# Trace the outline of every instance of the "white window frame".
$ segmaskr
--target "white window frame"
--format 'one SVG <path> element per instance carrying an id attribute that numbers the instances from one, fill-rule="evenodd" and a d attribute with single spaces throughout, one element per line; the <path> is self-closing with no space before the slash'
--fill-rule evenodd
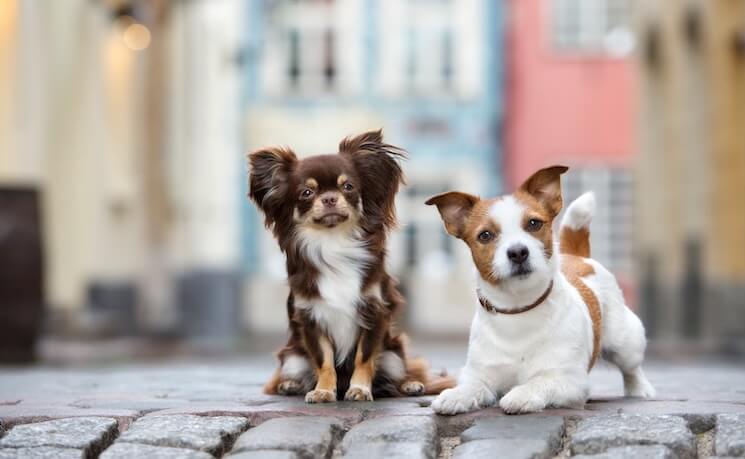
<path id="1" fill-rule="evenodd" d="M 545 0 L 547 6 L 548 32 L 550 45 L 553 50 L 566 53 L 595 54 L 624 57 L 632 51 L 634 44 L 633 35 L 630 27 L 631 17 L 631 0 Z M 577 22 L 575 27 L 570 26 L 570 22 Z"/>
<path id="2" fill-rule="evenodd" d="M 362 84 L 362 34 L 354 27 L 362 21 L 363 0 L 341 0 L 327 1 L 311 0 L 295 1 L 283 0 L 269 8 L 261 58 L 261 77 L 263 93 L 269 96 L 299 97 L 350 94 L 360 91 Z M 290 57 L 290 30 L 295 30 L 300 34 L 299 47 L 300 72 L 296 85 L 288 73 Z M 335 73 L 330 86 L 325 75 L 326 35 L 329 31 L 333 33 L 332 51 Z"/>
<path id="3" fill-rule="evenodd" d="M 379 92 L 389 98 L 401 98 L 407 96 L 475 98 L 482 92 L 484 62 L 484 0 L 440 0 L 436 2 L 417 0 L 378 0 L 379 7 L 378 12 L 379 62 L 377 79 Z M 450 37 L 450 77 L 446 79 L 442 70 L 445 66 L 443 45 L 447 33 Z M 417 71 L 413 76 L 408 73 L 412 58 Z M 438 52 L 431 51 L 432 46 L 438 46 Z M 410 56 L 412 43 L 415 54 Z M 411 43 L 412 34 L 416 41 Z"/>

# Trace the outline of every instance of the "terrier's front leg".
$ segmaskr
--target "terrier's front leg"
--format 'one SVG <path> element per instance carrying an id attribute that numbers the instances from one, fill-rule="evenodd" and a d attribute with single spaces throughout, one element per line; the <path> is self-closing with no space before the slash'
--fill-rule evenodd
<path id="1" fill-rule="evenodd" d="M 316 346 L 308 342 L 310 337 L 306 337 L 306 345 L 310 348 L 312 359 L 314 363 L 316 376 L 317 380 L 315 389 L 306 394 L 305 399 L 306 403 L 324 403 L 336 401 L 337 374 L 336 376 L 333 345 L 326 336 L 318 334 L 314 336 L 317 338 Z"/>
<path id="2" fill-rule="evenodd" d="M 564 370 L 549 370 L 541 373 L 533 377 L 523 384 L 513 387 L 498 403 L 506 414 L 516 414 L 537 412 L 549 407 L 558 407 L 579 408 L 583 406 L 588 396 L 589 389 L 586 375 L 582 371 Z"/>
<path id="3" fill-rule="evenodd" d="M 453 415 L 472 411 L 496 404 L 496 397 L 493 391 L 482 381 L 464 374 L 463 378 L 456 387 L 443 391 L 433 402 L 431 406 L 436 413 L 446 415 Z"/>

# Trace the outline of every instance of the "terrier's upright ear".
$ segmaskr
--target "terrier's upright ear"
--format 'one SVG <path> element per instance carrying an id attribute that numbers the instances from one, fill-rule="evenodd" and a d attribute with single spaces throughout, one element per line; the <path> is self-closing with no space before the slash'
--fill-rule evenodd
<path id="1" fill-rule="evenodd" d="M 521 186 L 519 190 L 533 196 L 546 210 L 550 214 L 552 218 L 557 216 L 561 211 L 563 204 L 560 176 L 568 170 L 568 167 L 558 165 L 541 169 L 529 177 Z"/>
<path id="2" fill-rule="evenodd" d="M 383 142 L 382 130 L 368 131 L 360 135 L 343 139 L 339 145 L 339 153 L 350 158 L 361 181 L 361 195 L 364 215 L 366 223 L 372 228 L 381 226 L 387 229 L 396 225 L 395 205 L 394 201 L 400 185 L 404 183 L 404 177 L 400 162 L 407 157 L 403 149 Z"/>
<path id="3" fill-rule="evenodd" d="M 427 205 L 436 205 L 443 221 L 447 232 L 451 235 L 464 240 L 465 224 L 475 204 L 479 201 L 478 197 L 466 193 L 453 191 L 444 193 L 430 198 L 424 203 Z"/>
<path id="4" fill-rule="evenodd" d="M 290 175 L 297 161 L 297 157 L 291 150 L 283 148 L 266 148 L 250 153 L 248 157 L 249 165 L 249 196 L 265 214 L 265 225 L 270 229 L 281 218 L 283 206 L 290 190 Z"/>

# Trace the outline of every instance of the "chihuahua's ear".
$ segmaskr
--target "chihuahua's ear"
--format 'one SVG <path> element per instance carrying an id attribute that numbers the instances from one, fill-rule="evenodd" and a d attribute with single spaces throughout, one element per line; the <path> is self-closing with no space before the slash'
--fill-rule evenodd
<path id="1" fill-rule="evenodd" d="M 290 175 L 297 161 L 297 157 L 291 150 L 283 148 L 265 148 L 250 153 L 248 157 L 249 165 L 249 196 L 265 214 L 265 225 L 271 228 L 281 216 L 281 210 L 290 190 Z"/>
<path id="2" fill-rule="evenodd" d="M 520 190 L 534 197 L 550 213 L 552 217 L 556 217 L 562 209 L 563 203 L 560 176 L 568 170 L 568 167 L 558 165 L 545 168 L 538 171 L 532 175 L 521 185 Z"/>
<path id="3" fill-rule="evenodd" d="M 407 155 L 403 149 L 387 144 L 383 140 L 382 130 L 365 132 L 360 135 L 343 139 L 339 146 L 339 153 L 350 158 L 361 181 L 361 192 L 363 211 L 367 223 L 373 227 L 381 225 L 385 228 L 395 227 L 396 221 L 395 206 L 394 201 L 400 185 L 404 183 L 404 178 L 400 160 L 405 159 Z"/>
<path id="4" fill-rule="evenodd" d="M 436 205 L 444 223 L 446 231 L 451 235 L 461 239 L 465 238 L 464 237 L 465 224 L 479 198 L 469 194 L 461 192 L 448 192 L 432 197 L 425 202 L 426 205 Z"/>

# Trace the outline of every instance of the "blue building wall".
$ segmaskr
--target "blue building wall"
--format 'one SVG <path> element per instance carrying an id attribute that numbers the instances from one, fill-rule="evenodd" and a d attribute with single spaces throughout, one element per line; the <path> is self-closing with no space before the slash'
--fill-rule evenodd
<path id="1" fill-rule="evenodd" d="M 481 96 L 467 100 L 455 98 L 429 98 L 418 96 L 402 97 L 394 101 L 376 92 L 373 77 L 379 53 L 378 21 L 381 20 L 378 0 L 364 0 L 363 26 L 358 29 L 363 39 L 364 52 L 361 61 L 364 90 L 352 96 L 303 98 L 268 96 L 262 91 L 259 64 L 267 33 L 269 8 L 276 3 L 264 0 L 248 0 L 244 71 L 245 76 L 242 103 L 245 111 L 256 105 L 277 107 L 311 116 L 314 110 L 330 106 L 346 108 L 360 107 L 377 113 L 385 122 L 383 126 L 387 138 L 409 151 L 409 161 L 405 168 L 410 170 L 426 163 L 434 164 L 446 170 L 461 161 L 468 160 L 479 164 L 484 177 L 480 192 L 485 195 L 492 195 L 502 191 L 502 134 L 504 55 L 504 5 L 502 0 L 484 0 L 483 28 L 484 52 Z M 259 265 L 257 242 L 262 222 L 253 204 L 245 200 L 241 204 L 244 270 L 249 273 L 255 271 Z M 435 134 L 411 126 L 436 125 Z M 246 190 L 245 165 L 241 170 L 241 182 Z"/>

